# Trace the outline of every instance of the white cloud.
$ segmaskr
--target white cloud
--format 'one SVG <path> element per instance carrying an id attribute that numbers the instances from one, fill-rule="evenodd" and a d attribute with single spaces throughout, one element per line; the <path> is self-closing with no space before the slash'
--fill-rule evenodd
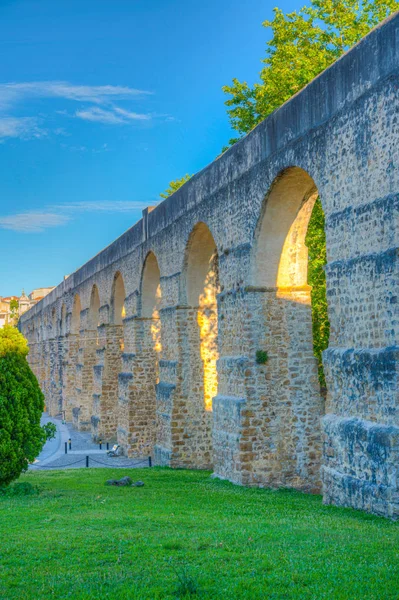
<path id="1" fill-rule="evenodd" d="M 69 221 L 70 217 L 66 215 L 58 214 L 47 212 L 36 212 L 32 211 L 8 216 L 0 217 L 0 228 L 26 233 L 34 233 L 43 232 L 45 229 L 58 226 L 63 225 Z"/>
<path id="2" fill-rule="evenodd" d="M 23 139 L 43 137 L 49 132 L 39 127 L 37 118 L 30 116 L 13 116 L 9 113 L 17 106 L 33 99 L 43 98 L 62 99 L 66 101 L 85 103 L 86 105 L 78 109 L 73 116 L 85 120 L 115 125 L 124 125 L 137 121 L 151 120 L 151 115 L 130 111 L 113 104 L 118 101 L 130 100 L 150 95 L 153 92 L 122 86 L 104 85 L 100 86 L 80 85 L 75 85 L 65 81 L 45 81 L 43 82 L 14 82 L 0 84 L 0 140 L 13 137 Z M 57 135 L 68 135 L 61 126 L 50 130 Z M 69 116 L 67 110 L 60 108 L 54 112 L 61 116 Z"/>
<path id="3" fill-rule="evenodd" d="M 149 120 L 151 117 L 145 114 L 134 113 L 117 107 L 105 110 L 96 106 L 82 110 L 76 111 L 75 116 L 81 119 L 109 124 L 126 124 L 130 121 L 139 120 Z"/>
<path id="4" fill-rule="evenodd" d="M 0 116 L 0 139 L 11 138 L 20 138 L 25 139 L 42 137 L 46 135 L 46 131 L 38 126 L 38 120 L 32 117 L 16 117 Z"/>
<path id="5" fill-rule="evenodd" d="M 136 211 L 140 211 L 154 203 L 148 203 L 140 201 L 85 201 L 62 204 L 59 204 L 46 207 L 41 211 L 30 211 L 0 217 L 0 229 L 6 229 L 24 233 L 38 233 L 42 232 L 46 229 L 64 225 L 72 220 L 77 213 L 95 212 L 122 213 L 127 213 Z"/>
<path id="6" fill-rule="evenodd" d="M 75 202 L 48 207 L 52 210 L 70 212 L 102 212 L 119 213 L 140 211 L 148 207 L 151 203 L 139 201 L 89 201 L 85 202 Z"/>
<path id="7" fill-rule="evenodd" d="M 113 100 L 124 99 L 141 96 L 150 95 L 149 91 L 132 88 L 125 86 L 117 86 L 107 85 L 99 86 L 75 85 L 65 81 L 44 81 L 42 82 L 23 82 L 19 83 L 13 82 L 0 84 L 0 108 L 5 109 L 27 98 L 37 97 L 44 98 L 61 98 L 74 101 L 94 103 L 95 104 L 105 104 Z"/>
<path id="8" fill-rule="evenodd" d="M 134 112 L 128 111 L 124 109 L 117 107 L 114 108 L 115 113 L 119 114 L 120 115 L 127 120 L 147 120 L 151 119 L 151 116 L 147 114 L 142 114 Z"/>

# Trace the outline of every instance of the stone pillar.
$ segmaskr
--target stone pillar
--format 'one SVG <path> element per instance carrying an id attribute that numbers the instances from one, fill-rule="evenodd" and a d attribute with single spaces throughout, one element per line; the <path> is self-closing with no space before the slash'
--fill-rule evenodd
<path id="1" fill-rule="evenodd" d="M 72 411 L 75 406 L 76 390 L 76 368 L 79 343 L 79 334 L 69 333 L 65 337 L 64 348 L 65 346 L 64 355 L 64 363 L 63 370 L 64 368 L 63 387 L 63 404 L 65 412 L 65 417 L 67 421 L 72 421 Z"/>
<path id="2" fill-rule="evenodd" d="M 211 469 L 213 461 L 212 454 L 212 424 L 213 414 L 210 406 L 206 410 L 205 401 L 204 381 L 205 377 L 204 365 L 201 355 L 201 348 L 200 331 L 198 323 L 198 307 L 181 307 L 177 312 L 178 341 L 180 353 L 179 365 L 180 369 L 180 396 L 175 395 L 174 414 L 174 427 L 172 437 L 175 449 L 175 460 L 176 466 L 184 466 L 188 468 L 196 468 Z"/>
<path id="3" fill-rule="evenodd" d="M 66 371 L 67 339 L 65 335 L 60 335 L 58 338 L 58 344 L 59 362 L 58 366 L 59 372 L 59 403 L 61 413 L 64 417 L 66 409 L 65 386 Z"/>
<path id="4" fill-rule="evenodd" d="M 175 399 L 179 397 L 181 385 L 181 369 L 179 363 L 178 334 L 178 309 L 175 305 L 159 310 L 162 324 L 161 336 L 162 346 L 162 358 L 159 362 L 159 382 L 156 387 L 156 442 L 154 450 L 154 456 L 155 464 L 165 466 L 176 466 L 176 453 L 174 444 L 175 438 L 175 429 L 180 425 L 175 419 Z"/>
<path id="5" fill-rule="evenodd" d="M 250 359 L 250 344 L 252 329 L 247 315 L 251 314 L 248 304 L 249 298 L 243 290 L 230 290 L 219 294 L 218 300 L 219 330 L 218 393 L 213 402 L 213 441 L 214 471 L 216 476 L 244 485 L 249 484 L 252 480 L 254 455 L 253 444 L 257 438 L 257 427 L 250 421 L 256 416 L 249 405 L 248 396 L 256 390 L 251 378 L 253 374 L 250 367 L 255 361 Z M 258 427 L 263 424 L 259 420 Z M 260 396 L 264 403 L 265 398 Z"/>
<path id="6" fill-rule="evenodd" d="M 39 349 L 39 344 L 36 342 L 30 342 L 29 347 L 28 362 L 32 371 L 38 380 L 40 386 L 39 375 L 39 364 L 40 360 Z"/>
<path id="7" fill-rule="evenodd" d="M 80 344 L 78 355 L 78 362 L 76 368 L 76 403 L 73 410 L 74 424 L 78 429 L 83 431 L 91 429 L 91 418 L 93 414 L 94 373 L 94 367 L 97 361 L 97 356 L 96 352 L 98 345 L 97 330 L 91 329 L 82 329 L 79 336 Z"/>
<path id="8" fill-rule="evenodd" d="M 60 358 L 59 353 L 59 346 L 57 338 L 51 338 L 48 342 L 49 352 L 48 359 L 49 363 L 48 376 L 49 378 L 47 390 L 49 406 L 49 414 L 52 416 L 58 416 L 61 410 L 60 399 L 59 361 Z"/>
<path id="9" fill-rule="evenodd" d="M 41 389 L 45 397 L 45 404 L 46 402 L 46 383 L 45 360 L 45 356 L 46 350 L 44 341 L 38 342 L 37 354 L 37 358 L 38 378 Z"/>
<path id="10" fill-rule="evenodd" d="M 93 412 L 94 373 L 93 369 L 97 360 L 96 350 L 97 352 L 97 330 L 91 329 L 85 330 L 85 337 L 83 355 L 82 386 L 81 405 L 81 412 L 79 418 L 79 427 L 86 430 L 91 428 L 91 419 Z"/>
<path id="11" fill-rule="evenodd" d="M 122 356 L 122 371 L 119 375 L 118 442 L 122 447 L 125 454 L 129 456 L 139 457 L 153 455 L 156 436 L 156 386 L 159 380 L 159 357 L 160 345 L 160 319 L 134 317 L 133 319 L 125 319 L 125 340 L 132 338 L 134 352 L 124 352 Z M 132 335 L 127 334 L 132 328 Z"/>
<path id="12" fill-rule="evenodd" d="M 220 300 L 221 356 L 218 363 L 219 379 L 219 392 L 214 401 L 214 429 L 215 473 L 221 477 L 246 485 L 262 485 L 274 487 L 289 487 L 314 492 L 320 491 L 321 444 L 320 421 L 324 411 L 318 379 L 317 362 L 313 354 L 310 289 L 306 287 L 283 289 L 271 288 L 248 288 L 239 294 L 224 294 Z M 256 355 L 258 350 L 267 352 L 266 364 L 257 364 Z"/>
<path id="13" fill-rule="evenodd" d="M 93 367 L 94 375 L 93 414 L 91 421 L 92 425 L 92 435 L 94 439 L 101 439 L 109 441 L 115 440 L 117 435 L 118 411 L 118 376 L 122 369 L 123 335 L 123 325 L 102 324 L 98 329 L 99 333 L 99 346 L 96 354 L 97 358 L 97 364 Z"/>
<path id="14" fill-rule="evenodd" d="M 331 326 L 330 347 L 322 354 L 328 389 L 326 415 L 323 420 L 323 498 L 325 503 L 350 506 L 397 519 L 399 518 L 399 489 L 398 476 L 399 454 L 399 322 L 398 297 L 393 290 L 399 290 L 399 255 L 397 247 L 356 256 L 350 260 L 335 261 L 326 265 L 327 293 Z M 344 231 L 349 229 L 353 245 L 353 232 L 358 228 L 367 250 L 371 252 L 375 239 L 374 232 L 380 231 L 378 242 L 382 247 L 393 238 L 384 239 L 390 229 L 399 232 L 398 210 L 393 218 L 394 202 L 391 197 L 383 210 L 381 200 L 365 207 L 356 220 L 356 214 L 340 215 L 340 227 Z M 359 238 L 355 241 L 361 245 Z"/>
<path id="15" fill-rule="evenodd" d="M 51 400 L 51 364 L 52 360 L 51 353 L 51 345 L 49 340 L 44 340 L 42 343 L 42 357 L 41 361 L 42 365 L 42 380 L 43 384 L 42 390 L 44 394 L 45 398 L 47 412 L 51 415 L 53 414 L 53 408 Z"/>
<path id="16" fill-rule="evenodd" d="M 189 468 L 212 468 L 212 428 L 213 412 L 205 408 L 204 379 L 204 368 L 200 346 L 200 331 L 198 323 L 198 307 L 178 306 L 161 309 L 162 333 L 162 359 L 159 363 L 160 371 L 160 381 L 157 387 L 157 414 L 155 458 L 157 464 Z"/>

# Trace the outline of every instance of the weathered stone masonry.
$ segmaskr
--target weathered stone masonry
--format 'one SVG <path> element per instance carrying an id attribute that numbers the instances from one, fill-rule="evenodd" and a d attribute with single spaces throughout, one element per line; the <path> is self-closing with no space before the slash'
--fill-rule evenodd
<path id="1" fill-rule="evenodd" d="M 128 455 L 135 456 L 152 454 L 156 463 L 175 467 L 212 468 L 215 474 L 239 484 L 257 486 L 287 486 L 309 491 L 322 490 L 325 502 L 355 507 L 395 518 L 399 518 L 398 306 L 399 284 L 399 17 L 394 15 L 246 137 L 154 209 L 144 211 L 142 220 L 62 283 L 21 318 L 21 329 L 30 341 L 30 362 L 45 392 L 48 409 L 53 415 L 62 410 L 81 428 L 91 428 L 94 437 L 117 438 Z M 326 267 L 328 303 L 331 326 L 330 346 L 323 355 L 328 391 L 326 400 L 321 398 L 313 354 L 305 237 L 312 206 L 319 193 L 325 213 L 328 263 Z M 256 363 L 257 349 L 268 352 L 266 364 Z"/>

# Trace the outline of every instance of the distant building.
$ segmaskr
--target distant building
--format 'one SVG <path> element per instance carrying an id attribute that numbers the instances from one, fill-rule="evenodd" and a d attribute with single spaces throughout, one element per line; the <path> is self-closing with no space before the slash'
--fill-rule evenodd
<path id="1" fill-rule="evenodd" d="M 54 289 L 54 285 L 53 287 L 48 287 L 38 288 L 34 290 L 29 294 L 29 298 L 34 304 L 40 300 L 48 294 Z"/>
<path id="2" fill-rule="evenodd" d="M 54 287 L 35 288 L 27 297 L 23 289 L 20 297 L 16 296 L 0 297 L 0 328 L 1 328 L 8 324 L 15 324 L 10 306 L 12 300 L 16 300 L 18 303 L 18 310 L 16 311 L 18 318 L 54 289 Z"/>

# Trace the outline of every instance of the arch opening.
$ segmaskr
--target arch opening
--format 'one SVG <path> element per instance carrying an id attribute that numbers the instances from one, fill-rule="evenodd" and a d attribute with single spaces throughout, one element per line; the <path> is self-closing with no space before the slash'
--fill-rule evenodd
<path id="1" fill-rule="evenodd" d="M 150 252 L 147 256 L 143 266 L 139 291 L 137 318 L 132 323 L 134 359 L 130 358 L 132 354 L 126 354 L 123 358 L 127 371 L 131 370 L 136 373 L 134 386 L 127 390 L 121 381 L 119 394 L 124 401 L 120 410 L 118 430 L 118 439 L 128 456 L 142 456 L 153 455 L 156 436 L 156 387 L 159 382 L 159 361 L 162 348 L 161 337 L 161 320 L 160 316 L 161 296 L 160 270 L 154 253 Z"/>
<path id="2" fill-rule="evenodd" d="M 80 430 L 87 430 L 91 429 L 94 403 L 94 369 L 97 359 L 97 349 L 99 344 L 98 331 L 99 320 L 100 300 L 97 286 L 94 284 L 91 291 L 90 301 L 87 321 L 85 322 L 85 326 L 81 333 L 78 353 L 79 359 L 79 365 L 77 371 L 77 398 L 79 406 L 79 411 L 76 411 L 77 417 L 77 425 Z"/>
<path id="3" fill-rule="evenodd" d="M 72 311 L 71 328 L 71 332 L 74 334 L 78 334 L 80 330 L 81 312 L 81 302 L 79 294 L 76 294 L 74 298 L 73 308 Z"/>
<path id="4" fill-rule="evenodd" d="M 101 391 L 95 403 L 95 423 L 92 419 L 92 437 L 96 439 L 100 438 L 112 440 L 117 438 L 119 403 L 119 375 L 122 371 L 122 360 L 124 349 L 124 326 L 123 321 L 126 315 L 125 308 L 125 286 L 121 273 L 117 271 L 113 280 L 110 305 L 110 318 L 103 341 L 102 361 L 103 367 L 100 384 Z"/>
<path id="5" fill-rule="evenodd" d="M 308 241 L 309 223 L 316 205 L 322 211 L 316 185 L 308 173 L 297 167 L 292 167 L 281 173 L 274 182 L 265 200 L 256 233 L 251 270 L 255 306 L 259 316 L 253 336 L 255 348 L 266 352 L 267 363 L 257 368 L 257 386 L 260 394 L 267 398 L 263 411 L 262 425 L 259 429 L 254 449 L 262 458 L 258 466 L 267 465 L 269 483 L 288 486 L 313 491 L 320 490 L 321 442 L 321 418 L 324 413 L 324 401 L 319 381 L 318 364 L 314 351 L 312 316 L 312 289 L 308 281 Z"/>
<path id="6" fill-rule="evenodd" d="M 159 311 L 161 303 L 161 294 L 160 271 L 157 259 L 154 253 L 150 252 L 145 260 L 142 277 L 141 286 L 141 317 L 152 320 L 150 332 L 154 351 L 159 355 L 162 349 L 161 338 L 161 324 Z"/>
<path id="7" fill-rule="evenodd" d="M 56 315 L 56 311 L 55 307 L 53 307 L 51 315 L 51 321 L 52 337 L 56 337 L 56 328 L 57 322 Z"/>
<path id="8" fill-rule="evenodd" d="M 182 278 L 181 298 L 186 308 L 179 310 L 178 318 L 181 333 L 182 389 L 182 402 L 185 406 L 180 431 L 186 430 L 187 435 L 181 441 L 181 465 L 199 468 L 212 468 L 213 462 L 212 431 L 213 424 L 212 401 L 217 394 L 218 382 L 216 365 L 218 357 L 218 325 L 217 296 L 219 289 L 218 254 L 215 241 L 207 225 L 201 221 L 194 227 L 187 243 Z"/>
<path id="9" fill-rule="evenodd" d="M 66 304 L 64 303 L 62 304 L 61 313 L 60 327 L 61 335 L 64 336 L 65 336 L 67 332 L 67 325 L 66 321 L 67 317 L 66 308 Z"/>
<path id="10" fill-rule="evenodd" d="M 312 178 L 300 168 L 294 167 L 285 171 L 277 177 L 264 204 L 264 209 L 257 230 L 255 245 L 255 259 L 253 263 L 252 278 L 254 285 L 280 289 L 279 293 L 283 295 L 296 288 L 300 288 L 307 285 L 308 252 L 305 241 L 308 225 L 318 194 L 316 186 Z"/>
<path id="11" fill-rule="evenodd" d="M 125 308 L 125 288 L 123 278 L 120 272 L 117 272 L 114 278 L 113 285 L 111 300 L 111 324 L 116 325 L 123 325 L 123 319 L 126 315 Z"/>
<path id="12" fill-rule="evenodd" d="M 92 288 L 90 303 L 89 320 L 89 328 L 96 331 L 99 325 L 99 321 L 100 299 L 97 285 L 95 283 Z"/>
<path id="13" fill-rule="evenodd" d="M 219 289 L 218 255 L 214 239 L 208 227 L 203 223 L 199 223 L 195 228 L 192 234 L 188 245 L 187 260 L 187 276 L 186 280 L 188 304 L 196 310 L 196 319 L 199 330 L 200 351 L 203 373 L 203 398 L 205 410 L 212 411 L 212 398 L 217 395 L 217 372 L 216 365 L 218 357 L 218 333 L 217 296 Z"/>

